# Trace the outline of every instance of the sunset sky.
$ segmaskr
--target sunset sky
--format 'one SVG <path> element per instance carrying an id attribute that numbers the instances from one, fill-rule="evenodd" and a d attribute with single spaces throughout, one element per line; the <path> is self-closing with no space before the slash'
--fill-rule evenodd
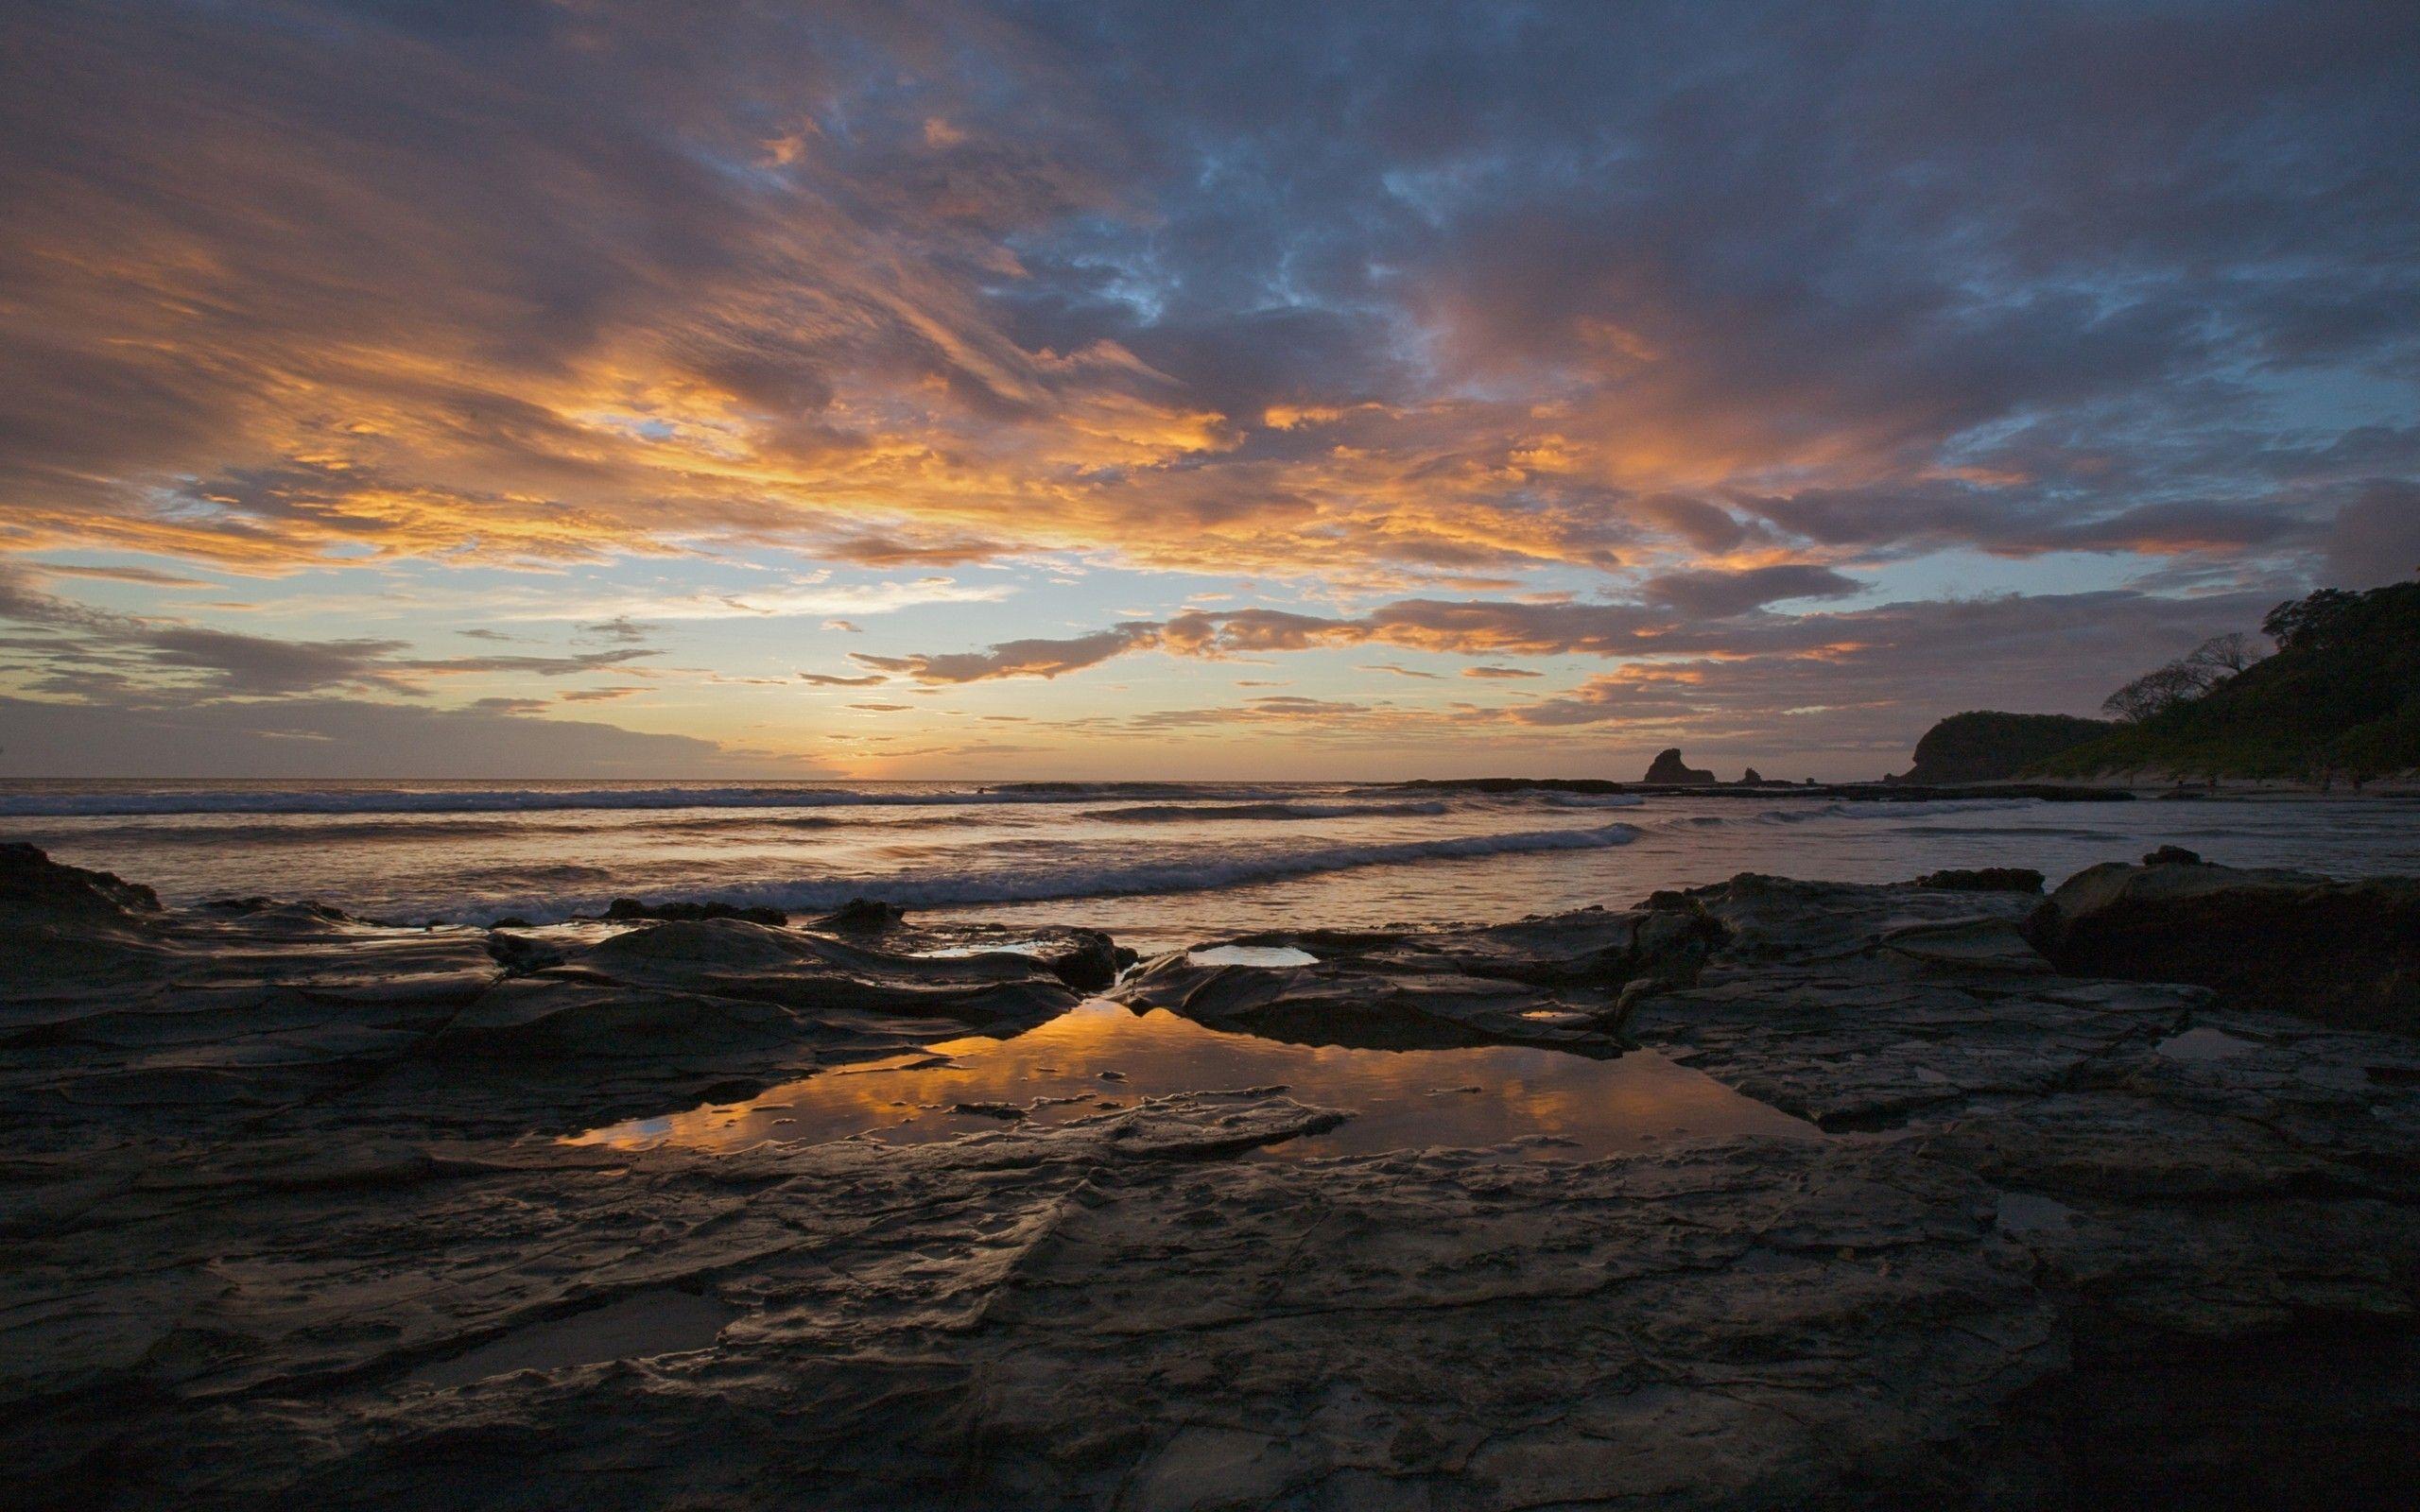
<path id="1" fill-rule="evenodd" d="M 1633 777 L 1666 745 L 1733 775 L 1876 777 L 1939 715 L 1972 707 L 2089 713 L 2118 681 L 2318 584 L 2374 587 L 2420 567 L 2420 29 L 2413 5 L 1819 6 L 663 4 L 33 4 L 0 10 L 0 775 L 1388 777 L 1493 772 Z"/>

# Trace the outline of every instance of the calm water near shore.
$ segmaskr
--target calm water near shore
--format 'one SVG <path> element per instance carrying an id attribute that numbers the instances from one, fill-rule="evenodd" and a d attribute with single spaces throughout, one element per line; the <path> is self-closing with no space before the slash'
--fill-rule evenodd
<path id="1" fill-rule="evenodd" d="M 2340 875 L 2420 871 L 2420 800 L 2221 798 L 2192 802 L 2053 803 L 2024 799 L 1854 803 L 1777 789 L 1748 796 L 1498 795 L 1340 784 L 603 783 L 259 783 L 17 782 L 0 786 L 0 839 L 33 841 L 62 860 L 152 884 L 172 902 L 251 895 L 316 900 L 381 919 L 483 921 L 509 915 L 543 921 L 597 909 L 613 898 L 714 899 L 816 911 L 864 895 L 932 914 L 1094 925 L 1146 952 L 1260 928 L 1487 921 L 1593 903 L 1625 904 L 1658 887 L 1704 884 L 1745 869 L 1843 881 L 1893 881 L 1942 867 L 2030 866 L 2059 876 L 2173 842 L 2229 865 L 2298 867 Z"/>
<path id="2" fill-rule="evenodd" d="M 814 1143 L 863 1134 L 893 1145 L 928 1143 L 1014 1124 L 1054 1125 L 1132 1105 L 1140 1098 L 1207 1089 L 1281 1087 L 1298 1102 L 1353 1109 L 1350 1122 L 1318 1136 L 1270 1146 L 1270 1156 L 1322 1158 L 1420 1146 L 1497 1146 L 1530 1159 L 1587 1159 L 1653 1147 L 1661 1142 L 1746 1134 L 1819 1137 L 1814 1127 L 1649 1051 L 1600 1060 L 1551 1049 L 1496 1046 L 1408 1052 L 1296 1044 L 1213 1030 L 1157 1008 L 1141 1014 L 1111 1002 L 1091 1002 L 1011 1040 L 973 1038 L 936 1044 L 924 1053 L 828 1072 L 769 1091 L 750 1101 L 620 1123 L 576 1142 L 638 1148 L 664 1143 L 735 1150 L 768 1141 Z"/>

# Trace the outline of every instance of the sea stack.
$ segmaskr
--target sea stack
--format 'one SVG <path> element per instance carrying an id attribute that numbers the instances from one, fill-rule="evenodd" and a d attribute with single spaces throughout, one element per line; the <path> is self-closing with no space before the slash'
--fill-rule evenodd
<path id="1" fill-rule="evenodd" d="M 1655 757 L 1642 781 L 1650 784 L 1679 785 L 1714 785 L 1719 781 L 1712 770 L 1691 768 L 1685 765 L 1678 747 L 1665 750 Z"/>

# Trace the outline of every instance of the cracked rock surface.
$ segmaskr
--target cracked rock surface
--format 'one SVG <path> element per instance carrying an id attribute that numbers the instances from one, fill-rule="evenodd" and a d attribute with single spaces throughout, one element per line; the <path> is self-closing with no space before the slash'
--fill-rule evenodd
<path id="1" fill-rule="evenodd" d="M 1281 932 L 1247 936 L 1212 949 L 1171 953 L 1146 963 L 1111 995 L 1134 1006 L 1166 1008 L 1210 1026 L 1293 1041 L 1385 1049 L 1436 1048 L 1497 1043 L 1539 1045 L 1588 1055 L 1618 1055 L 1621 993 L 1635 985 L 1691 979 L 1720 937 L 1720 928 L 1695 902 L 1668 893 L 1634 911 L 1586 909 L 1495 926 L 1449 931 Z M 1274 951 L 1305 958 L 1287 965 L 1234 964 L 1227 956 Z"/>
<path id="2" fill-rule="evenodd" d="M 1011 1123 L 942 1143 L 621 1148 L 552 1138 L 585 1120 L 688 1108 L 708 1089 L 970 1032 L 1010 1034 L 1073 997 L 1032 954 L 901 955 L 890 940 L 717 919 L 523 932 L 499 949 L 475 931 L 395 931 L 276 907 L 234 919 L 164 913 L 110 878 L 0 875 L 0 947 L 30 962 L 0 993 L 0 1447 L 13 1503 L 60 1507 L 1509 1508 L 2392 1504 L 2420 1414 L 2420 1043 L 2214 1001 L 2206 988 L 2062 976 L 2018 929 L 2037 896 L 1957 886 L 1849 886 L 1742 877 L 1686 901 L 1427 935 L 1286 936 L 1325 970 L 1156 963 L 1136 991 L 1245 1005 L 1228 1027 L 1304 998 L 1297 1027 L 1427 1020 L 1426 988 L 1492 1005 L 1443 1019 L 1460 1034 L 1534 1033 L 1493 1015 L 1523 993 L 1603 1054 L 1625 1033 L 1832 1131 L 1831 1138 L 1705 1140 L 1597 1160 L 1524 1161 L 1469 1149 L 1273 1161 L 1253 1154 L 1351 1116 L 1270 1089 L 1201 1089 L 1047 1126 Z"/>
<path id="3" fill-rule="evenodd" d="M 13 964 L 0 993 L 0 1133 L 19 1156 L 81 1150 L 120 1136 L 219 1138 L 401 1127 L 468 1136 L 569 1127 L 746 1093 L 828 1063 L 894 1054 L 973 1033 L 1010 1034 L 1055 1016 L 1080 999 L 1068 978 L 1102 981 L 1115 969 L 1107 936 L 1080 929 L 1023 932 L 1024 952 L 991 950 L 983 931 L 913 932 L 874 939 L 775 927 L 735 919 L 508 930 L 376 926 L 311 905 L 240 904 L 173 913 L 117 878 L 54 865 L 27 846 L 0 847 L 0 949 Z"/>

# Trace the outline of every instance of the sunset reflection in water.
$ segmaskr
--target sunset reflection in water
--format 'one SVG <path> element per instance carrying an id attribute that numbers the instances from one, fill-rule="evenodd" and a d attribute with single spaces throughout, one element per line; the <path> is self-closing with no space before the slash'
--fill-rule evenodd
<path id="1" fill-rule="evenodd" d="M 1211 1030 L 1161 1009 L 1141 1013 L 1096 1000 L 1012 1040 L 972 1038 L 938 1043 L 925 1052 L 832 1071 L 769 1090 L 752 1100 L 622 1123 L 578 1137 L 578 1143 L 639 1148 L 663 1143 L 733 1150 L 770 1141 L 816 1143 L 864 1134 L 896 1145 L 926 1143 L 1010 1125 L 997 1116 L 950 1111 L 956 1104 L 1004 1105 L 1023 1109 L 1029 1124 L 1061 1124 L 1169 1093 L 1283 1086 L 1297 1102 L 1351 1110 L 1355 1117 L 1335 1131 L 1273 1147 L 1275 1156 L 1315 1158 L 1410 1148 L 1491 1146 L 1520 1142 L 1518 1159 L 1580 1159 L 1651 1148 L 1672 1141 L 1740 1134 L 1817 1135 L 1812 1126 L 1650 1051 L 1601 1061 L 1553 1050 L 1514 1047 L 1394 1051 L 1306 1046 Z"/>

